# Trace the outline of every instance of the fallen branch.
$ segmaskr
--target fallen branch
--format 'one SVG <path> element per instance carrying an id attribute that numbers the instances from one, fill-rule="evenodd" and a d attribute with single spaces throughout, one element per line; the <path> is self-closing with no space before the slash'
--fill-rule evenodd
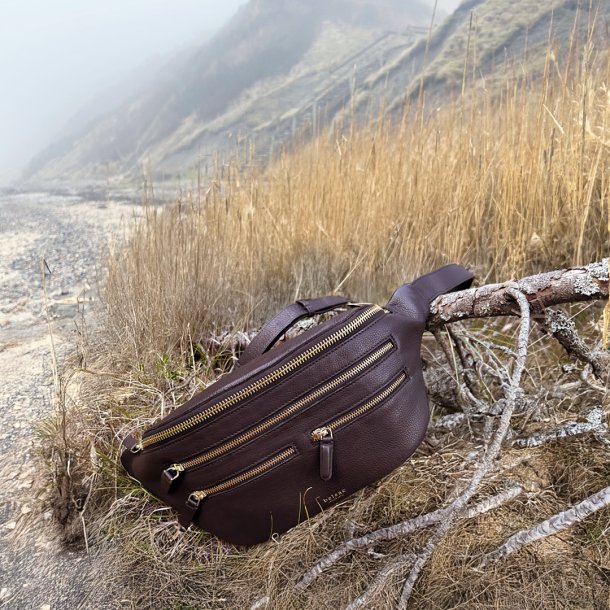
<path id="1" fill-rule="evenodd" d="M 362 607 L 366 607 L 369 600 L 379 591 L 383 589 L 387 580 L 392 574 L 401 569 L 406 569 L 416 558 L 415 554 L 410 553 L 395 556 L 384 565 L 366 590 L 345 609 L 348 610 L 354 610 Z M 520 485 L 515 485 L 494 496 L 489 497 L 482 501 L 474 507 L 464 510 L 459 518 L 473 518 L 481 514 L 491 511 L 508 502 L 522 493 L 523 489 Z"/>
<path id="2" fill-rule="evenodd" d="M 270 600 L 269 596 L 264 596 L 258 599 L 251 605 L 249 610 L 260 610 L 268 605 L 268 604 Z"/>
<path id="3" fill-rule="evenodd" d="M 531 528 L 519 532 L 513 535 L 503 544 L 492 552 L 485 554 L 480 563 L 480 567 L 484 567 L 490 563 L 510 555 L 525 545 L 557 533 L 570 527 L 598 511 L 610 505 L 610 487 L 606 487 L 567 510 L 559 513 Z"/>
<path id="4" fill-rule="evenodd" d="M 353 538 L 343 543 L 317 562 L 308 572 L 304 574 L 295 587 L 299 590 L 304 590 L 310 585 L 324 572 L 349 553 L 355 550 L 365 548 L 382 541 L 386 541 L 405 536 L 419 529 L 433 525 L 442 521 L 446 516 L 447 508 L 442 508 L 388 527 L 379 529 L 357 538 Z M 478 503 L 464 512 L 463 517 L 470 519 L 490 511 L 510 501 L 520 495 L 523 491 L 521 485 L 516 484 L 507 489 Z"/>
<path id="5" fill-rule="evenodd" d="M 447 509 L 447 515 L 438 528 L 428 541 L 416 560 L 405 582 L 398 607 L 401 610 L 405 610 L 418 577 L 425 564 L 440 542 L 451 528 L 464 507 L 477 490 L 483 478 L 492 467 L 508 431 L 519 393 L 521 377 L 524 370 L 527 356 L 530 325 L 530 308 L 528 300 L 523 293 L 513 287 L 507 287 L 506 294 L 518 302 L 521 315 L 521 320 L 517 343 L 517 355 L 515 365 L 508 386 L 505 390 L 505 403 L 495 435 L 486 450 L 468 486 L 461 495 L 457 497 Z"/>
<path id="6" fill-rule="evenodd" d="M 586 266 L 548 272 L 524 278 L 516 282 L 493 284 L 458 292 L 442 295 L 433 301 L 427 327 L 432 330 L 448 323 L 469 318 L 480 318 L 515 315 L 516 311 L 514 303 L 510 296 L 510 290 L 516 289 L 523 293 L 529 303 L 536 304 L 537 308 L 544 308 L 566 303 L 608 299 L 608 259 L 604 259 L 600 262 L 592 263 Z"/>
<path id="7" fill-rule="evenodd" d="M 552 309 L 547 309 L 540 317 L 536 316 L 536 320 L 546 332 L 552 336 L 563 346 L 567 353 L 588 364 L 591 365 L 594 374 L 599 378 L 603 376 L 608 363 L 608 355 L 604 352 L 591 350 L 580 336 L 573 321 L 561 311 Z"/>
<path id="8" fill-rule="evenodd" d="M 404 569 L 406 565 L 414 559 L 413 554 L 403 554 L 395 557 L 388 561 L 379 572 L 366 590 L 348 606 L 344 610 L 356 610 L 359 608 L 366 608 L 370 599 L 379 591 L 383 589 L 388 578 L 397 570 Z"/>
<path id="9" fill-rule="evenodd" d="M 432 302 L 427 327 L 431 331 L 437 330 L 449 323 L 467 319 L 516 315 L 518 312 L 508 291 L 515 288 L 524 294 L 534 311 L 543 312 L 545 308 L 562 304 L 595 300 L 607 300 L 609 295 L 608 258 L 586 266 L 554 271 L 527 277 L 515 282 L 492 284 L 440 296 Z M 228 349 L 236 360 L 255 335 L 255 330 L 240 332 L 224 332 L 212 338 L 205 347 L 211 354 Z M 298 335 L 315 324 L 315 318 L 300 321 L 286 334 L 287 339 Z M 591 353 L 585 346 L 585 351 L 577 349 L 571 353 L 596 368 L 599 354 Z M 570 344 L 568 337 L 564 337 L 561 333 L 557 333 L 557 337 L 565 346 Z M 487 344 L 489 348 L 510 351 L 501 346 Z M 593 362 L 588 358 L 593 354 Z"/>
<path id="10" fill-rule="evenodd" d="M 586 422 L 568 422 L 554 430 L 546 431 L 535 434 L 525 438 L 519 438 L 513 441 L 513 445 L 519 447 L 530 448 L 565 438 L 584 434 L 592 432 L 598 434 L 608 434 L 608 426 L 604 420 L 604 414 L 601 407 L 596 407 L 586 414 Z"/>

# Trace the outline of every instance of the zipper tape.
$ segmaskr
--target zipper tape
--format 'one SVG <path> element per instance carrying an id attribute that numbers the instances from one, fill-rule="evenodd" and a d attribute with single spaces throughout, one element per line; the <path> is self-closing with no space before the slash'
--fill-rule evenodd
<path id="1" fill-rule="evenodd" d="M 365 372 L 395 348 L 394 342 L 389 340 L 354 365 L 313 391 L 256 425 L 246 430 L 237 436 L 222 444 L 212 449 L 183 462 L 173 464 L 164 471 L 162 477 L 166 492 L 183 472 L 201 465 L 236 449 L 272 428 L 282 423 L 287 419 L 321 398 L 338 388 L 357 376 Z"/>
<path id="2" fill-rule="evenodd" d="M 378 305 L 373 305 L 356 317 L 350 322 L 321 341 L 315 344 L 301 354 L 291 359 L 283 365 L 267 374 L 212 406 L 166 429 L 144 437 L 131 451 L 138 452 L 145 448 L 186 432 L 192 428 L 234 406 L 243 400 L 251 397 L 261 390 L 297 369 L 307 362 L 333 345 L 347 337 L 371 318 L 378 313 L 385 310 Z"/>

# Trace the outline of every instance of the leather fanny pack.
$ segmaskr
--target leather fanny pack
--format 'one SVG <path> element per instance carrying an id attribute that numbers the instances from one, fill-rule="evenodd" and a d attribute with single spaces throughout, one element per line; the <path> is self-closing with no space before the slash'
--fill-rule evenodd
<path id="1" fill-rule="evenodd" d="M 401 465 L 415 450 L 425 435 L 430 414 L 421 366 L 420 347 L 431 300 L 443 293 L 470 287 L 473 275 L 461 266 L 450 264 L 400 287 L 385 306 L 350 303 L 346 298 L 334 296 L 296 302 L 268 321 L 240 357 L 238 367 L 146 430 L 140 439 L 129 434 L 121 460 L 128 473 L 154 495 L 177 511 L 181 525 L 187 527 L 192 523 L 233 544 L 250 545 L 270 539 L 382 477 Z M 296 320 L 343 306 L 346 311 L 270 349 Z"/>

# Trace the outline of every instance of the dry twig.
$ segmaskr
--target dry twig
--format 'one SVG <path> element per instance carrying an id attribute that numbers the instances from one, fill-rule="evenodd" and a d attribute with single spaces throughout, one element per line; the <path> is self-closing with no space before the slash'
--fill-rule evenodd
<path id="1" fill-rule="evenodd" d="M 486 554 L 480 562 L 481 567 L 505 557 L 521 548 L 522 546 L 557 533 L 570 527 L 596 512 L 610 505 L 610 487 L 606 487 L 567 510 L 557 514 L 531 528 L 520 531 L 510 537 L 506 542 L 496 549 Z"/>
<path id="2" fill-rule="evenodd" d="M 524 369 L 527 356 L 530 324 L 530 309 L 528 300 L 521 291 L 513 287 L 506 287 L 505 292 L 517 301 L 521 312 L 521 323 L 517 343 L 517 357 L 508 387 L 505 390 L 505 403 L 498 427 L 492 440 L 488 446 L 467 488 L 447 509 L 447 515 L 417 558 L 405 582 L 398 607 L 402 610 L 406 608 L 417 579 L 426 562 L 457 519 L 461 511 L 477 490 L 484 477 L 491 468 L 501 448 L 502 443 L 508 431 L 519 393 L 521 377 Z"/>
<path id="3" fill-rule="evenodd" d="M 513 446 L 528 448 L 536 447 L 540 445 L 562 439 L 592 432 L 597 435 L 607 435 L 608 431 L 608 427 L 603 418 L 603 411 L 600 407 L 596 407 L 586 414 L 586 422 L 577 422 L 571 421 L 566 423 L 554 430 L 545 431 L 523 438 L 519 438 L 513 441 Z"/>
<path id="4" fill-rule="evenodd" d="M 442 521 L 446 516 L 447 508 L 442 508 L 388 527 L 379 529 L 357 538 L 353 538 L 343 543 L 321 559 L 306 573 L 302 577 L 296 586 L 298 590 L 304 590 L 310 585 L 324 572 L 352 551 L 370 546 L 378 542 L 389 540 L 405 536 L 419 529 L 433 525 Z M 494 509 L 512 500 L 523 492 L 523 488 L 519 485 L 514 485 L 498 494 L 482 501 L 466 511 L 462 517 L 466 518 L 472 518 Z"/>

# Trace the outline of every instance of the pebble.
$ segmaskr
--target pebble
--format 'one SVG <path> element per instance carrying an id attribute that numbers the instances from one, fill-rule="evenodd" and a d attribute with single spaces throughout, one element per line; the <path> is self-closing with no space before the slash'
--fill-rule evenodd
<path id="1" fill-rule="evenodd" d="M 16 521 L 11 521 L 5 524 L 4 523 L 4 527 L 9 530 L 15 530 L 17 524 Z"/>

